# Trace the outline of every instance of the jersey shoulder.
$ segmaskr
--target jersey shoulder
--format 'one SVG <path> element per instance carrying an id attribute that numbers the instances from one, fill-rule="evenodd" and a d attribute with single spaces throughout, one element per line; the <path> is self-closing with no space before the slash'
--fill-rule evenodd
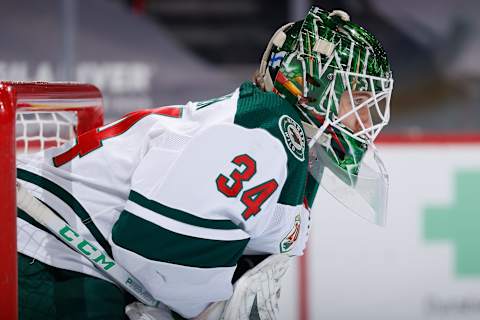
<path id="1" fill-rule="evenodd" d="M 260 89 L 251 82 L 246 82 L 240 87 L 236 113 L 235 114 L 234 123 L 246 128 L 260 128 L 267 131 L 282 143 L 288 158 L 287 166 L 288 170 L 287 180 L 283 188 L 279 201 L 280 203 L 290 205 L 297 205 L 303 203 L 304 190 L 307 176 L 308 150 L 305 133 L 301 123 L 301 118 L 296 109 L 288 102 L 276 94 L 271 92 L 265 92 Z"/>

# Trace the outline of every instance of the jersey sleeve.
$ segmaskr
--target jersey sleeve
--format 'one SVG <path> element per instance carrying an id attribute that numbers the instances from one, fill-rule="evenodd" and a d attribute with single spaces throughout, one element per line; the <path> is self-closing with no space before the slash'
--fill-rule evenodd
<path id="1" fill-rule="evenodd" d="M 168 152 L 159 147 L 150 149 L 132 176 L 132 185 L 128 201 L 112 231 L 112 248 L 115 259 L 140 280 L 155 297 L 186 318 L 197 316 L 210 302 L 228 299 L 232 292 L 231 280 L 237 262 L 251 238 L 255 238 L 264 233 L 271 223 L 272 211 L 275 207 L 287 176 L 287 157 L 282 144 L 263 129 L 248 129 L 232 124 L 223 124 L 210 127 L 195 135 L 183 150 L 178 152 Z"/>
<path id="2" fill-rule="evenodd" d="M 287 158 L 287 177 L 281 191 L 277 204 L 271 214 L 273 220 L 266 231 L 259 237 L 251 238 L 246 249 L 246 254 L 271 253 L 285 253 L 291 255 L 302 255 L 308 238 L 310 221 L 310 215 L 308 207 L 309 194 L 307 188 L 311 183 L 307 177 L 308 171 L 308 149 L 304 129 L 301 123 L 301 115 L 295 107 L 275 93 L 263 91 L 250 82 L 245 82 L 239 90 L 239 97 L 234 122 L 239 125 L 246 128 L 262 128 L 268 132 L 282 144 Z"/>
<path id="3" fill-rule="evenodd" d="M 248 82 L 242 85 L 240 89 L 238 103 L 236 112 L 234 122 L 239 125 L 246 128 L 261 128 L 267 131 L 282 144 L 288 159 L 287 164 L 288 169 L 286 182 L 283 186 L 279 199 L 279 203 L 288 206 L 298 206 L 303 204 L 305 193 L 305 186 L 307 182 L 308 150 L 304 130 L 301 124 L 301 118 L 296 108 L 278 95 L 272 92 L 265 92 Z"/>

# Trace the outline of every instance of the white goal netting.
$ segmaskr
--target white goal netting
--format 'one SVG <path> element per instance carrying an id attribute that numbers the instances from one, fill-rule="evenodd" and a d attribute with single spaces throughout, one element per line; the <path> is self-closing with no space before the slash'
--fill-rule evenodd
<path id="1" fill-rule="evenodd" d="M 76 137 L 76 129 L 78 121 L 76 112 L 66 111 L 19 111 L 16 115 L 16 145 L 17 153 L 30 153 L 53 147 L 57 147 L 70 140 Z"/>

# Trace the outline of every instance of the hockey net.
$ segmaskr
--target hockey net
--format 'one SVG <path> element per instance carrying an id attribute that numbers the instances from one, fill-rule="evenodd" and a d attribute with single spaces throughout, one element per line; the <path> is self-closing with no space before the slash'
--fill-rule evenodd
<path id="1" fill-rule="evenodd" d="M 17 319 L 17 276 L 16 253 L 16 193 L 15 182 L 16 172 L 15 163 L 16 153 L 30 153 L 61 145 L 74 138 L 79 134 L 102 125 L 103 121 L 102 97 L 100 91 L 93 85 L 70 83 L 43 83 L 37 82 L 29 83 L 7 82 L 0 82 L 0 158 L 0 170 L 1 174 L 0 191 L 1 198 L 0 205 L 1 222 L 0 239 L 0 253 L 2 260 L 0 267 L 0 313 L 4 319 Z"/>
<path id="2" fill-rule="evenodd" d="M 75 137 L 75 131 L 78 121 L 75 113 L 59 111 L 60 112 L 46 111 L 25 111 L 19 110 L 16 115 L 16 153 L 30 153 L 40 150 L 44 150 L 51 147 L 56 147 Z"/>

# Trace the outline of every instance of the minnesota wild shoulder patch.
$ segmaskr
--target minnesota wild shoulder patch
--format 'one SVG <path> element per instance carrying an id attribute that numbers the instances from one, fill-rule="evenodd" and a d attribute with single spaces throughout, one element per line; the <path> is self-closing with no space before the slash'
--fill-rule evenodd
<path id="1" fill-rule="evenodd" d="M 301 222 L 300 213 L 296 215 L 294 224 L 292 228 L 289 232 L 283 239 L 280 244 L 280 252 L 283 253 L 290 251 L 298 238 L 300 231 Z"/>
<path id="2" fill-rule="evenodd" d="M 305 136 L 302 127 L 293 119 L 287 115 L 283 115 L 279 120 L 279 127 L 284 139 L 285 143 L 292 154 L 300 161 L 304 161 L 305 141 Z"/>

